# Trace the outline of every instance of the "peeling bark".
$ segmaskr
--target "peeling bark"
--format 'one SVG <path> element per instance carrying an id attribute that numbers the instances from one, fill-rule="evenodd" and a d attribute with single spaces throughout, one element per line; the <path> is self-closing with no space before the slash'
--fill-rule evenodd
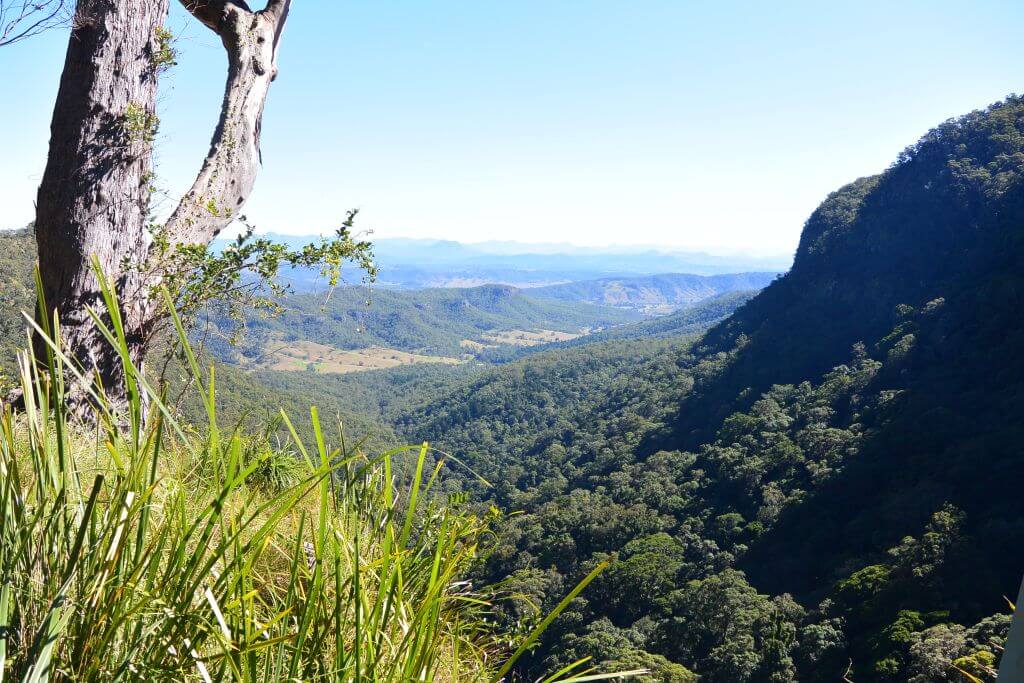
<path id="1" fill-rule="evenodd" d="M 50 152 L 38 194 L 36 228 L 43 292 L 48 308 L 60 318 L 62 344 L 69 355 L 100 382 L 114 405 L 127 400 L 120 360 L 88 316 L 87 306 L 105 314 L 99 287 L 91 266 L 93 256 L 116 285 L 133 361 L 141 366 L 153 327 L 162 313 L 148 296 L 159 279 L 159 268 L 153 269 L 146 231 L 152 163 L 152 138 L 157 87 L 155 56 L 159 49 L 156 33 L 166 19 L 169 0 L 79 0 L 51 126 Z M 291 0 L 271 0 L 263 11 L 252 12 L 243 1 L 182 0 L 182 4 L 200 21 L 220 35 L 228 56 L 228 78 L 220 117 L 209 152 L 197 178 L 168 221 L 166 230 L 172 244 L 206 244 L 231 222 L 251 192 L 260 161 L 259 136 L 265 98 L 276 73 L 276 52 Z M 71 382 L 72 411 L 88 416 L 84 388 Z"/>

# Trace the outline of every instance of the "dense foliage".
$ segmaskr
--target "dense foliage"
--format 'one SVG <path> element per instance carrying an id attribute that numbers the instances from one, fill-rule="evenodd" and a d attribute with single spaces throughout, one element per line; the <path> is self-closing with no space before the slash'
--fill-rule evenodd
<path id="1" fill-rule="evenodd" d="M 486 580 L 509 576 L 540 600 L 611 555 L 619 560 L 532 659 L 527 671 L 593 653 L 606 661 L 655 661 L 685 667 L 708 681 L 926 681 L 963 680 L 952 665 L 980 676 L 994 662 L 1008 623 L 1002 595 L 1014 595 L 1024 563 L 1024 517 L 1015 484 L 1022 479 L 1024 319 L 1024 98 L 1014 98 L 941 125 L 910 148 L 884 174 L 856 181 L 830 196 L 808 220 L 793 269 L 693 345 L 680 341 L 611 342 L 537 354 L 448 386 L 398 420 L 400 432 L 433 439 L 460 455 L 494 485 L 480 494 L 521 514 L 509 516 L 481 573 Z M 660 680 L 688 680 L 681 671 L 663 669 Z"/>
<path id="2" fill-rule="evenodd" d="M 15 373 L 15 352 L 26 344 L 25 323 L 21 311 L 34 311 L 35 302 L 34 269 L 36 245 L 30 229 L 19 230 L 0 231 L 0 373 L 12 377 Z"/>
<path id="3" fill-rule="evenodd" d="M 367 405 L 359 405 L 347 392 L 339 391 L 329 382 L 324 383 L 332 390 L 324 391 L 305 373 L 280 372 L 268 374 L 267 380 L 260 374 L 251 374 L 229 364 L 211 363 L 215 368 L 217 409 L 223 424 L 242 427 L 246 432 L 264 432 L 270 439 L 287 431 L 279 419 L 281 410 L 292 416 L 294 427 L 303 437 L 312 438 L 312 425 L 308 414 L 310 406 L 317 406 L 322 421 L 339 434 L 343 434 L 349 445 L 358 444 L 365 449 L 379 451 L 399 445 L 398 439 L 391 428 Z M 205 406 L 195 391 L 188 368 L 174 361 L 165 372 L 168 381 L 168 400 L 187 422 L 200 425 L 205 419 Z M 281 377 L 280 382 L 268 381 L 271 377 Z"/>

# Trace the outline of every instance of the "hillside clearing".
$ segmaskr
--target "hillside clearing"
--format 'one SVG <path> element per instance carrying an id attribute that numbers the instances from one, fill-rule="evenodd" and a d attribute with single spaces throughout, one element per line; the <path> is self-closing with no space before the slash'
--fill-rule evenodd
<path id="1" fill-rule="evenodd" d="M 589 333 L 590 329 L 584 329 L 577 333 L 573 333 L 542 329 L 530 331 L 514 329 L 489 333 L 482 335 L 483 340 L 499 345 L 522 346 L 531 346 L 549 343 L 567 341 L 578 338 Z"/>
<path id="2" fill-rule="evenodd" d="M 412 353 L 384 347 L 373 347 L 351 350 L 343 350 L 335 347 L 306 340 L 290 342 L 276 342 L 270 346 L 267 353 L 254 363 L 260 369 L 284 371 L 307 371 L 340 374 L 390 368 L 402 365 L 429 363 L 458 364 L 463 362 L 455 358 Z"/>

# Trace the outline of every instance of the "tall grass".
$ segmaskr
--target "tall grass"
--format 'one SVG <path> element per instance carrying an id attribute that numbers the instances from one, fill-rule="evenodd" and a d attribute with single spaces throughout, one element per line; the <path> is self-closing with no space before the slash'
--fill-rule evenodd
<path id="1" fill-rule="evenodd" d="M 428 467 L 428 444 L 369 456 L 356 447 L 332 446 L 315 408 L 311 410 L 314 439 L 304 444 L 285 415 L 298 465 L 281 451 L 234 431 L 223 433 L 217 422 L 215 375 L 201 369 L 177 317 L 171 316 L 206 409 L 207 421 L 199 431 L 183 428 L 129 356 L 114 294 L 107 282 L 104 291 L 110 321 L 93 318 L 119 353 L 130 385 L 128 406 L 115 407 L 94 387 L 95 424 L 87 428 L 67 417 L 65 377 L 87 380 L 60 349 L 58 328 L 35 330 L 49 340 L 44 359 L 26 351 L 18 358 L 25 411 L 0 413 L 0 682 L 162 680 L 187 681 L 497 681 L 507 675 L 514 662 L 597 573 L 591 575 L 528 635 L 511 647 L 493 630 L 488 595 L 459 579 L 476 560 L 489 522 L 431 494 L 444 462 Z M 582 662 L 545 680 L 593 680 L 612 677 L 584 670 Z M 394 472 L 397 459 L 411 459 L 413 473 L 401 487 Z"/>

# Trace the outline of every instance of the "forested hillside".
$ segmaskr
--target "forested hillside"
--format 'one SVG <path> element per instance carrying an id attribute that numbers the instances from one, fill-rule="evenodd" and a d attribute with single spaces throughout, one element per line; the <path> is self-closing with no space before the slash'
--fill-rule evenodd
<path id="1" fill-rule="evenodd" d="M 12 230 L 0 232 L 0 373 L 13 375 L 16 367 L 15 356 L 17 351 L 25 346 L 26 338 L 23 331 L 25 326 L 21 311 L 34 311 L 35 291 L 33 266 L 34 267 L 36 245 L 29 230 Z"/>
<path id="2" fill-rule="evenodd" d="M 254 317 L 248 321 L 245 332 L 237 349 L 221 345 L 217 351 L 228 359 L 238 353 L 250 359 L 258 359 L 274 341 L 285 343 L 306 340 L 341 349 L 356 349 L 377 346 L 435 356 L 456 357 L 486 346 L 504 343 L 491 337 L 497 333 L 546 331 L 575 335 L 591 329 L 602 328 L 638 320 L 643 316 L 635 312 L 606 307 L 531 298 L 515 288 L 499 285 L 489 285 L 480 287 L 402 291 L 343 286 L 329 295 L 292 295 L 283 302 L 283 313 L 272 318 Z"/>
<path id="3" fill-rule="evenodd" d="M 574 301 L 654 312 L 663 313 L 692 305 L 718 295 L 749 290 L 758 290 L 770 284 L 777 274 L 769 271 L 705 276 L 690 274 L 668 274 L 622 278 L 608 278 L 581 281 L 535 288 L 528 291 L 531 296 L 567 301 Z"/>
<path id="4" fill-rule="evenodd" d="M 500 347 L 478 354 L 478 359 L 496 363 L 509 362 L 540 352 L 556 349 L 562 349 L 615 340 L 641 340 L 678 338 L 705 332 L 712 326 L 726 318 L 756 295 L 757 291 L 749 290 L 715 296 L 670 314 L 632 323 L 620 325 L 568 340 L 530 347 Z"/>
<path id="5" fill-rule="evenodd" d="M 625 324 L 590 334 L 580 338 L 558 343 L 558 346 L 566 347 L 602 341 L 634 339 L 649 339 L 678 337 L 705 331 L 714 324 L 726 318 L 753 298 L 759 290 L 744 290 L 714 296 L 670 314 L 630 324 Z"/>
<path id="6" fill-rule="evenodd" d="M 481 578 L 507 578 L 538 600 L 555 595 L 604 557 L 620 559 L 535 654 L 525 673 L 588 656 L 614 663 L 645 663 L 664 681 L 691 680 L 684 667 L 710 681 L 950 681 L 965 680 L 952 665 L 983 678 L 1008 624 L 1003 596 L 1015 594 L 1024 560 L 1024 514 L 1016 487 L 1023 475 L 1024 319 L 1024 99 L 1013 98 L 943 124 L 906 150 L 885 173 L 856 181 L 829 196 L 807 222 L 793 269 L 693 345 L 681 342 L 617 342 L 538 354 L 471 378 L 412 409 L 398 423 L 403 434 L 430 439 L 460 455 L 495 485 L 479 493 L 518 515 L 507 517 Z"/>
<path id="7" fill-rule="evenodd" d="M 727 292 L 661 319 L 578 300 L 646 306 L 650 292 L 609 283 L 563 286 L 554 300 L 505 286 L 399 292 L 342 287 L 331 296 L 289 296 L 281 317 L 250 319 L 238 348 L 206 336 L 206 349 L 248 367 L 218 370 L 219 407 L 226 422 L 249 422 L 279 433 L 271 417 L 283 406 L 307 434 L 303 406 L 314 404 L 372 447 L 428 439 L 461 461 L 438 487 L 508 511 L 474 580 L 524 596 L 496 616 L 511 630 L 531 620 L 530 601 L 549 607 L 603 559 L 617 559 L 519 666 L 527 680 L 589 656 L 604 669 L 647 667 L 657 682 L 834 681 L 927 683 L 965 680 L 958 668 L 984 680 L 1008 625 L 1003 595 L 1014 595 L 1024 561 L 1024 511 L 1016 489 L 1024 474 L 1024 360 L 1024 98 L 1015 98 L 942 124 L 905 151 L 885 173 L 857 180 L 831 194 L 807 220 L 792 270 L 760 292 Z M 273 343 L 291 349 L 304 341 L 340 350 L 378 346 L 437 357 L 477 359 L 458 365 L 420 364 L 352 375 L 269 370 L 259 362 Z M 31 234 L 2 233 L 6 264 L 0 284 L 0 338 L 12 349 L 22 336 L 17 312 L 31 307 Z M 195 399 L 178 405 L 199 424 L 202 410 Z M 676 282 L 673 297 L 697 295 Z M 190 378 L 172 365 L 178 388 Z"/>

